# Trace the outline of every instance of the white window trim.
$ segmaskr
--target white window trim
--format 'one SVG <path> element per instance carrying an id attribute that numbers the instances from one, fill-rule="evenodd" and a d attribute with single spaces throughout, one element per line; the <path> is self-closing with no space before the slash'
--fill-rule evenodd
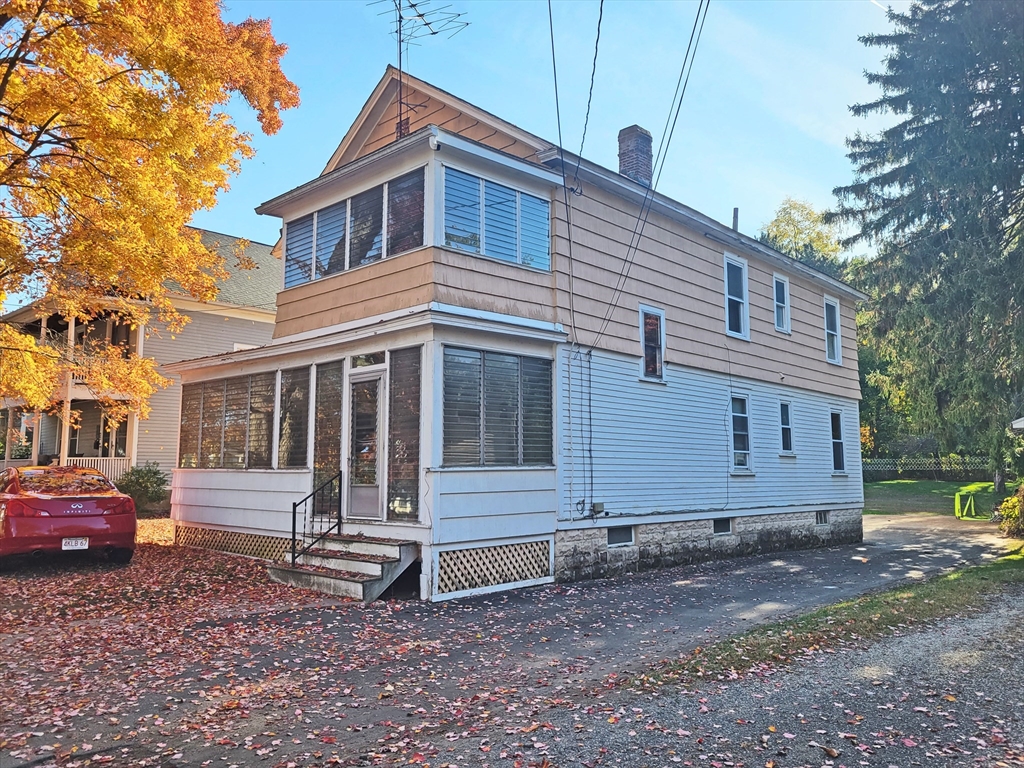
<path id="1" fill-rule="evenodd" d="M 751 422 L 751 399 L 749 394 L 743 393 L 731 392 L 729 396 L 728 413 L 729 437 L 730 474 L 746 475 L 753 474 L 752 447 L 751 437 L 752 433 Z M 746 403 L 747 435 L 747 466 L 738 466 L 735 462 L 734 422 L 733 399 L 742 399 Z"/>
<path id="2" fill-rule="evenodd" d="M 787 334 L 791 334 L 791 301 L 790 282 L 788 278 L 782 275 L 774 274 L 772 285 L 772 297 L 773 315 L 775 322 L 775 327 L 776 331 Z M 782 327 L 777 323 L 777 312 L 778 306 L 776 291 L 776 287 L 777 283 L 783 283 L 785 287 L 784 322 Z"/>
<path id="3" fill-rule="evenodd" d="M 847 464 L 846 447 L 844 409 L 837 407 L 830 407 L 828 424 L 829 430 L 829 454 L 832 465 L 832 475 L 838 477 L 845 477 L 849 474 L 846 468 Z M 840 434 L 839 443 L 842 447 L 843 465 L 842 469 L 835 469 L 834 453 L 836 441 L 832 434 L 832 414 L 839 414 Z"/>
<path id="4" fill-rule="evenodd" d="M 640 378 L 645 381 L 664 383 L 666 378 L 666 366 L 665 359 L 666 343 L 665 310 L 639 303 L 638 317 L 640 338 Z M 660 319 L 661 376 L 648 376 L 645 371 L 645 338 L 644 317 L 645 314 L 657 315 Z"/>
<path id="5" fill-rule="evenodd" d="M 438 216 L 438 230 L 437 246 L 450 249 L 480 258 L 490 259 L 500 263 L 549 274 L 553 271 L 553 254 L 550 242 L 552 227 L 551 213 L 553 209 L 553 204 L 550 199 L 536 192 L 517 185 L 506 180 L 483 174 L 480 170 L 455 164 L 442 162 L 438 190 L 440 201 Z M 480 219 L 480 246 L 477 252 L 454 248 L 445 244 L 445 217 L 446 191 L 445 178 L 448 168 L 476 177 L 479 181 Z M 516 194 L 516 261 L 512 262 L 486 253 L 486 218 L 484 212 L 485 190 L 487 181 L 513 190 Z M 550 265 L 547 269 L 525 264 L 522 260 L 522 207 L 521 202 L 523 194 L 548 202 L 549 230 L 548 260 Z"/>
<path id="6" fill-rule="evenodd" d="M 795 448 L 793 421 L 793 403 L 789 400 L 779 400 L 779 426 L 780 448 L 779 455 L 785 457 L 793 457 L 796 455 Z M 785 449 L 782 437 L 784 428 L 788 428 L 790 432 L 790 438 L 791 448 L 788 450 Z M 782 424 L 782 406 L 787 404 L 789 413 L 789 425 Z"/>
<path id="7" fill-rule="evenodd" d="M 748 266 L 747 260 L 725 251 L 723 265 L 723 290 L 725 314 L 725 326 L 727 335 L 732 337 L 749 341 L 750 335 L 749 310 L 749 289 Z M 743 328 L 742 333 L 737 333 L 729 329 L 729 304 L 730 298 L 728 290 L 728 266 L 731 262 L 740 267 L 742 271 L 743 295 L 742 313 L 741 320 Z"/>
<path id="8" fill-rule="evenodd" d="M 823 326 L 825 337 L 825 343 L 826 361 L 831 364 L 842 365 L 842 337 L 841 314 L 841 306 L 839 300 L 825 294 L 823 302 Z M 836 358 L 830 358 L 828 354 L 828 341 L 829 337 L 828 322 L 828 305 L 834 305 L 836 314 Z"/>

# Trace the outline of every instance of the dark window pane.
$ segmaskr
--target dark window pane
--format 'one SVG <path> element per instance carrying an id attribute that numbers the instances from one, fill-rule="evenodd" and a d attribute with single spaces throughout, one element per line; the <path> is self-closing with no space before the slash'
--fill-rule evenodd
<path id="1" fill-rule="evenodd" d="M 200 426 L 203 384 L 185 384 L 182 388 L 179 441 L 179 454 L 178 467 L 193 468 L 198 466 Z M 4 420 L 3 438 L 6 442 L 7 434 L 6 420 L 7 414 L 6 409 L 0 415 Z"/>
<path id="2" fill-rule="evenodd" d="M 512 189 L 486 180 L 485 185 L 485 220 L 484 233 L 486 255 L 512 262 L 518 261 L 517 251 L 516 192 Z"/>
<path id="3" fill-rule="evenodd" d="M 314 470 L 314 487 L 318 487 L 342 470 L 342 409 L 344 389 L 344 381 L 343 377 L 344 361 L 338 361 L 333 363 L 319 364 L 316 369 L 316 383 L 313 462 Z"/>
<path id="4" fill-rule="evenodd" d="M 356 368 L 377 365 L 382 365 L 385 361 L 385 352 L 376 352 L 352 356 L 352 367 Z"/>
<path id="5" fill-rule="evenodd" d="M 378 485 L 378 468 L 379 394 L 380 379 L 368 380 L 351 384 L 352 420 L 352 435 L 350 462 L 351 466 L 351 483 L 355 485 Z"/>
<path id="6" fill-rule="evenodd" d="M 245 455 L 247 440 L 249 402 L 249 376 L 229 378 L 225 382 L 224 437 L 223 464 L 225 468 L 241 469 L 245 468 Z"/>
<path id="7" fill-rule="evenodd" d="M 285 228 L 285 288 L 310 281 L 313 258 L 312 248 L 313 242 L 313 216 L 310 214 L 294 221 L 287 222 Z"/>
<path id="8" fill-rule="evenodd" d="M 480 178 L 451 168 L 444 169 L 445 189 L 444 213 L 445 227 L 445 244 L 451 247 L 476 253 L 480 252 Z"/>
<path id="9" fill-rule="evenodd" d="M 841 472 L 845 470 L 845 465 L 843 444 L 840 440 L 833 443 L 833 459 L 834 471 Z"/>
<path id="10" fill-rule="evenodd" d="M 521 192 L 520 197 L 520 244 L 521 264 L 545 270 L 550 269 L 550 206 L 548 201 Z"/>
<path id="11" fill-rule="evenodd" d="M 484 359 L 483 395 L 484 437 L 484 464 L 510 466 L 519 464 L 518 438 L 519 430 L 519 360 L 518 356 L 486 353 Z"/>
<path id="12" fill-rule="evenodd" d="M 199 466 L 205 468 L 217 468 L 222 466 L 223 433 L 224 419 L 224 380 L 212 382 L 204 382 L 203 390 L 202 427 L 200 442 L 200 457 Z"/>
<path id="13" fill-rule="evenodd" d="M 549 465 L 553 463 L 552 408 L 552 364 L 550 360 L 522 357 L 522 364 L 523 444 L 522 449 L 522 463 L 528 465 Z"/>
<path id="14" fill-rule="evenodd" d="M 782 427 L 782 450 L 785 452 L 792 452 L 792 431 L 790 427 Z"/>
<path id="15" fill-rule="evenodd" d="M 382 258 L 383 236 L 383 184 L 354 196 L 351 201 L 350 268 L 374 262 Z"/>
<path id="16" fill-rule="evenodd" d="M 424 169 L 421 168 L 388 183 L 388 256 L 423 246 L 424 236 Z"/>
<path id="17" fill-rule="evenodd" d="M 401 519 L 414 520 L 418 518 L 419 478 L 421 380 L 420 347 L 391 351 L 389 368 L 388 455 L 388 481 L 387 514 L 389 519 Z"/>
<path id="18" fill-rule="evenodd" d="M 443 431 L 443 464 L 448 465 L 478 465 L 482 462 L 480 437 L 481 425 L 481 394 L 482 356 L 480 352 L 446 348 L 444 352 L 443 375 L 444 426 Z"/>
<path id="19" fill-rule="evenodd" d="M 271 464 L 271 453 L 275 394 L 276 374 L 272 372 L 251 375 L 250 385 L 248 445 L 247 468 L 269 468 Z"/>
<path id="20" fill-rule="evenodd" d="M 741 266 L 732 262 L 727 262 L 727 292 L 730 297 L 743 301 L 745 297 L 743 282 L 743 270 Z"/>
<path id="21" fill-rule="evenodd" d="M 831 412 L 831 431 L 833 440 L 842 440 L 842 431 L 841 414 L 837 412 Z"/>
<path id="22" fill-rule="evenodd" d="M 663 352 L 661 340 L 662 333 L 661 324 L 662 319 L 658 314 L 643 312 L 644 351 L 644 375 L 653 378 L 662 378 L 662 362 Z"/>
<path id="23" fill-rule="evenodd" d="M 775 297 L 776 303 L 783 305 L 787 304 L 786 293 L 786 283 L 780 280 L 775 280 Z"/>
<path id="24" fill-rule="evenodd" d="M 743 303 L 731 297 L 728 301 L 728 328 L 730 332 L 740 334 L 744 333 L 743 322 Z"/>
<path id="25" fill-rule="evenodd" d="M 348 211 L 348 200 L 324 208 L 317 213 L 316 264 L 316 277 L 319 278 L 339 273 L 346 269 L 346 231 Z"/>
<path id="26" fill-rule="evenodd" d="M 281 371 L 278 463 L 278 467 L 308 467 L 308 441 L 310 368 L 304 368 Z"/>

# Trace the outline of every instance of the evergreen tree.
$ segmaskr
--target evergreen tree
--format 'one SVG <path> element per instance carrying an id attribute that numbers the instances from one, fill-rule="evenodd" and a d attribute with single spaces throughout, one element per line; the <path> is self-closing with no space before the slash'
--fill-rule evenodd
<path id="1" fill-rule="evenodd" d="M 882 89 L 881 98 L 852 108 L 855 115 L 890 114 L 899 118 L 897 124 L 875 136 L 856 135 L 847 142 L 856 172 L 853 184 L 835 189 L 840 204 L 827 220 L 853 222 L 860 230 L 849 241 L 876 242 L 879 254 L 867 271 L 867 288 L 874 298 L 875 332 L 919 425 L 932 429 L 950 451 L 966 432 L 989 449 L 998 483 L 1007 443 L 1007 427 L 1024 386 L 1024 165 L 1022 72 L 1024 68 L 1024 4 L 1016 0 L 921 0 L 904 13 L 888 11 L 893 33 L 861 37 L 865 45 L 890 49 L 883 72 L 866 75 Z"/>

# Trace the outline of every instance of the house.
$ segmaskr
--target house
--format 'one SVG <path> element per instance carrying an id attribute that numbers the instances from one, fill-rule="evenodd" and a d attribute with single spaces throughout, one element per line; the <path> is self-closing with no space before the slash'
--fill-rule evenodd
<path id="1" fill-rule="evenodd" d="M 651 136 L 635 125 L 620 133 L 618 173 L 578 157 L 423 81 L 388 68 L 320 176 L 263 204 L 256 211 L 282 219 L 284 270 L 272 343 L 265 347 L 186 361 L 169 367 L 182 377 L 182 431 L 171 501 L 178 541 L 275 559 L 310 547 L 291 564 L 271 567 L 276 578 L 370 599 L 409 563 L 418 563 L 420 595 L 435 600 L 546 582 L 596 577 L 728 554 L 860 541 L 863 499 L 859 443 L 855 304 L 864 295 L 664 195 L 651 192 Z M 396 104 L 400 76 L 411 112 L 399 122 Z"/>
<path id="2" fill-rule="evenodd" d="M 201 242 L 221 253 L 229 277 L 220 283 L 217 301 L 202 303 L 180 292 L 171 292 L 172 305 L 191 320 L 183 329 L 173 334 L 157 322 L 137 329 L 118 323 L 115 317 L 100 317 L 88 323 L 70 322 L 49 310 L 42 299 L 9 312 L 0 321 L 15 324 L 42 339 L 61 337 L 67 344 L 79 347 L 88 342 L 124 344 L 125 350 L 154 358 L 160 365 L 160 372 L 171 379 L 171 385 L 152 394 L 150 418 L 143 420 L 134 415 L 110 430 L 94 394 L 83 383 L 72 382 L 71 409 L 80 413 L 76 426 L 69 427 L 66 450 L 62 450 L 62 421 L 58 414 L 27 412 L 15 402 L 3 402 L 0 411 L 0 435 L 7 436 L 0 457 L 0 467 L 57 462 L 99 469 L 116 481 L 129 467 L 155 461 L 169 474 L 176 463 L 180 396 L 176 375 L 164 371 L 164 365 L 204 353 L 213 354 L 262 346 L 272 339 L 275 297 L 281 280 L 281 261 L 273 256 L 269 245 L 249 242 L 244 253 L 256 265 L 251 269 L 239 269 L 237 256 L 238 238 L 202 230 Z"/>

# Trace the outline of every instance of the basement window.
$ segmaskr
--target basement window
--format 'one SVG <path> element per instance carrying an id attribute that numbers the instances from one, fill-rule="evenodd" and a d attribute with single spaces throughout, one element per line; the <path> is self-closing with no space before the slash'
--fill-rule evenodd
<path id="1" fill-rule="evenodd" d="M 626 546 L 634 544 L 634 534 L 632 526 L 616 526 L 607 529 L 608 547 Z"/>
<path id="2" fill-rule="evenodd" d="M 719 518 L 713 520 L 713 531 L 714 535 L 724 535 L 732 533 L 732 518 Z"/>
<path id="3" fill-rule="evenodd" d="M 829 525 L 829 511 L 826 510 L 822 511 L 817 511 L 816 513 L 815 524 L 818 526 L 825 526 Z"/>

